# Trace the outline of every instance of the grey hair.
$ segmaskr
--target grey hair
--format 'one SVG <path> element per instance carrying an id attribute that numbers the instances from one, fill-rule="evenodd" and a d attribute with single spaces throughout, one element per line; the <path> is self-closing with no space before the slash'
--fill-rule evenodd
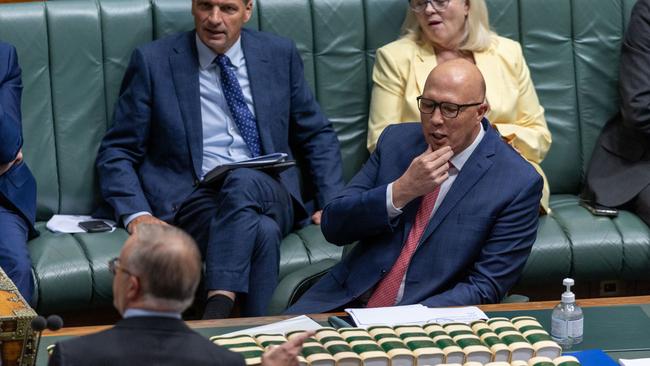
<path id="1" fill-rule="evenodd" d="M 134 247 L 127 259 L 127 265 L 139 278 L 141 282 L 143 300 L 158 308 L 170 311 L 182 312 L 191 305 L 200 279 L 202 266 L 201 258 L 195 242 L 188 234 L 181 230 L 172 226 L 141 224 L 136 230 Z"/>

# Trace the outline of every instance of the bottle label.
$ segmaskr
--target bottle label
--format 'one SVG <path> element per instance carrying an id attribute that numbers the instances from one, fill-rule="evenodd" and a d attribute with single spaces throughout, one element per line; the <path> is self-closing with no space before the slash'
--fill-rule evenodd
<path id="1" fill-rule="evenodd" d="M 559 339 L 563 339 L 568 337 L 568 325 L 566 320 L 556 318 L 552 318 L 552 327 L 551 332 L 552 336 Z"/>
<path id="2" fill-rule="evenodd" d="M 583 319 L 581 318 L 582 319 L 572 320 L 567 322 L 568 324 L 568 336 L 572 338 L 582 337 L 583 335 Z"/>
<path id="3" fill-rule="evenodd" d="M 583 319 L 569 320 L 554 318 L 552 320 L 552 328 L 551 332 L 553 337 L 561 339 L 563 338 L 572 337 L 570 338 L 582 337 L 583 333 Z"/>

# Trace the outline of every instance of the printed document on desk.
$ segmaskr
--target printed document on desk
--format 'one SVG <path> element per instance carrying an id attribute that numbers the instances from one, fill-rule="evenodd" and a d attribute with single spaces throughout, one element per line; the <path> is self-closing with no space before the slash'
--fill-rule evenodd
<path id="1" fill-rule="evenodd" d="M 287 160 L 288 155 L 285 153 L 272 153 L 241 161 L 219 165 L 207 173 L 203 179 L 202 184 L 207 185 L 219 182 L 225 175 L 228 171 L 238 168 L 247 168 L 256 169 L 268 172 L 278 173 L 296 164 L 294 160 Z"/>
<path id="2" fill-rule="evenodd" d="M 619 364 L 622 366 L 646 366 L 650 365 L 650 358 L 644 358 L 642 359 L 619 359 Z"/>
<path id="3" fill-rule="evenodd" d="M 305 315 L 301 315 L 296 317 L 265 325 L 241 330 L 222 335 L 222 336 L 227 337 L 239 335 L 277 334 L 285 334 L 288 332 L 301 330 L 305 331 L 314 330 L 322 328 L 321 325 Z"/>
<path id="4" fill-rule="evenodd" d="M 351 316 L 358 327 L 366 328 L 373 325 L 403 325 L 407 324 L 422 325 L 428 323 L 436 323 L 443 324 L 453 322 L 462 322 L 469 323 L 473 321 L 484 319 L 488 319 L 487 315 L 477 307 L 437 308 L 429 308 L 420 304 L 378 308 L 353 308 L 344 310 Z"/>

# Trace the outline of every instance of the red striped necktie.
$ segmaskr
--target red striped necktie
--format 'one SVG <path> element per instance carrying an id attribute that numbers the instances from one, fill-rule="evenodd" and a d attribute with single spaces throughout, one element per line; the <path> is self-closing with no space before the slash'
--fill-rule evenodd
<path id="1" fill-rule="evenodd" d="M 426 228 L 437 199 L 441 186 L 437 186 L 434 190 L 424 196 L 418 209 L 414 223 L 410 231 L 405 244 L 397 260 L 387 275 L 379 283 L 367 304 L 367 307 L 377 307 L 394 306 L 399 289 L 412 257 Z"/>

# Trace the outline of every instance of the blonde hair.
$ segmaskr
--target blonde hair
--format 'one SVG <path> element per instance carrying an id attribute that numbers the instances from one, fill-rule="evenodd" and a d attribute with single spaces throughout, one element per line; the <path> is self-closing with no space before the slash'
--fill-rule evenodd
<path id="1" fill-rule="evenodd" d="M 465 2 L 469 5 L 469 9 L 465 25 L 465 34 L 459 46 L 459 50 L 465 51 L 478 52 L 487 50 L 491 45 L 494 34 L 490 29 L 487 6 L 485 0 L 460 0 Z M 428 43 L 428 39 L 425 39 L 414 12 L 409 9 L 402 26 L 402 36 L 410 39 L 418 43 Z M 449 0 L 453 2 L 458 0 Z"/>

